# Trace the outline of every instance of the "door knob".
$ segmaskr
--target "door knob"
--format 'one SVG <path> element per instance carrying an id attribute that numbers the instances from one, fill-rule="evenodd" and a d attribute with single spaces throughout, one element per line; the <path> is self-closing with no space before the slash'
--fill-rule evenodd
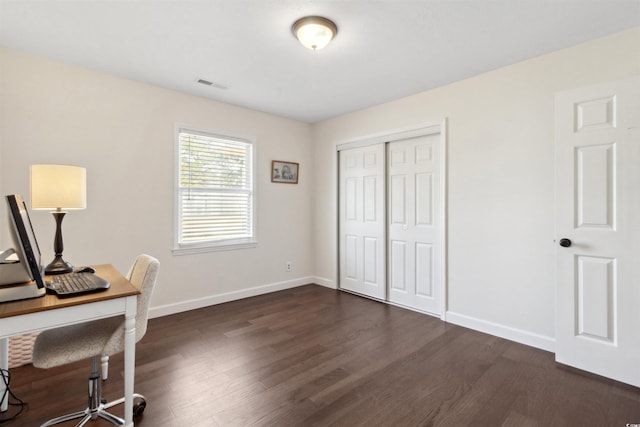
<path id="1" fill-rule="evenodd" d="M 570 247 L 572 245 L 572 241 L 570 239 L 566 238 L 563 238 L 559 240 L 559 245 L 566 248 Z"/>

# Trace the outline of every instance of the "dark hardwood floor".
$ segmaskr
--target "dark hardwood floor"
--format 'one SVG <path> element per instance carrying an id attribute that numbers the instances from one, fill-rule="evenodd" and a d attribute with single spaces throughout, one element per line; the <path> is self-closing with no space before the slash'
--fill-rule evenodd
<path id="1" fill-rule="evenodd" d="M 640 389 L 554 364 L 553 354 L 442 322 L 435 318 L 315 285 L 306 286 L 151 320 L 147 334 L 137 346 L 136 391 L 146 396 L 148 404 L 143 416 L 135 421 L 138 427 L 177 426 L 545 426 L 624 426 L 628 423 L 640 423 Z M 27 410 L 7 426 L 36 426 L 51 417 L 85 408 L 89 360 L 49 370 L 38 370 L 29 365 L 11 370 L 11 387 L 15 394 L 30 404 Z M 109 379 L 105 382 L 104 393 L 109 400 L 120 396 L 122 389 L 122 355 L 111 358 Z M 100 420 L 90 425 L 108 425 Z"/>

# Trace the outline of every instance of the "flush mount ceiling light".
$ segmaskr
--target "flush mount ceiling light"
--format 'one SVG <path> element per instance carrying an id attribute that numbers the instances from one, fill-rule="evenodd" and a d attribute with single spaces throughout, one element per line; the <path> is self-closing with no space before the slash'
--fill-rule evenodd
<path id="1" fill-rule="evenodd" d="M 292 26 L 292 32 L 304 47 L 314 50 L 322 49 L 334 38 L 337 33 L 337 27 L 335 23 L 326 18 L 318 16 L 308 16 L 298 19 Z"/>

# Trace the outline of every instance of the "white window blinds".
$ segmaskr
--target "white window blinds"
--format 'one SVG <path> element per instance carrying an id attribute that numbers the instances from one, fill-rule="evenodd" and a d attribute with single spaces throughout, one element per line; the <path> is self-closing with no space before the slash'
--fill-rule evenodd
<path id="1" fill-rule="evenodd" d="M 253 240 L 253 195 L 252 142 L 182 129 L 178 133 L 179 158 L 178 213 L 178 245 L 182 247 L 197 244 L 233 242 L 243 243 Z"/>

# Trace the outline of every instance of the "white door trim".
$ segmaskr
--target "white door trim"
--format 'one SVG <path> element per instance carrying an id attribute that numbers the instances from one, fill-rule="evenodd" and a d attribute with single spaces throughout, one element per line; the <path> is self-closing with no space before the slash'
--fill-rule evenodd
<path id="1" fill-rule="evenodd" d="M 439 133 L 444 134 L 446 127 L 446 118 L 437 123 L 428 123 L 413 127 L 409 127 L 386 131 L 357 138 L 345 141 L 336 145 L 336 151 L 382 143 L 422 136 L 426 136 Z M 442 141 L 446 143 L 446 138 Z"/>

